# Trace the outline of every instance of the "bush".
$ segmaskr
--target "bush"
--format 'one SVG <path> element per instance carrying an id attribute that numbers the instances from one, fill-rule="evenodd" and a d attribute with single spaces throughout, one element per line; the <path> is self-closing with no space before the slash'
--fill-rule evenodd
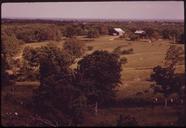
<path id="1" fill-rule="evenodd" d="M 133 41 L 138 40 L 139 37 L 136 35 L 132 33 L 133 34 L 129 35 L 130 40 Z"/>
<path id="2" fill-rule="evenodd" d="M 104 25 L 105 24 L 101 24 L 96 28 L 98 29 L 100 34 L 103 35 L 108 35 L 109 34 L 109 30 L 108 26 Z"/>
<path id="3" fill-rule="evenodd" d="M 118 38 L 122 39 L 126 37 L 125 35 L 118 36 L 120 37 Z"/>
<path id="4" fill-rule="evenodd" d="M 113 51 L 113 53 L 120 55 L 128 54 L 132 54 L 133 52 L 133 48 L 127 49 L 122 49 L 122 46 L 120 46 L 116 47 Z"/>
<path id="5" fill-rule="evenodd" d="M 31 66 L 38 66 L 39 64 L 39 58 L 40 52 L 40 48 L 33 48 L 29 46 L 28 46 L 24 48 L 23 51 L 22 55 L 24 60 L 28 61 Z"/>
<path id="6" fill-rule="evenodd" d="M 127 62 L 127 58 L 126 57 L 122 57 L 120 60 L 120 61 L 122 64 L 126 64 Z"/>
<path id="7" fill-rule="evenodd" d="M 180 33 L 182 34 L 178 35 L 177 40 L 178 43 L 184 44 L 185 42 L 185 40 L 184 33 Z"/>
<path id="8" fill-rule="evenodd" d="M 87 46 L 88 51 L 89 51 L 93 50 L 93 46 Z"/>
<path id="9" fill-rule="evenodd" d="M 136 117 L 130 116 L 132 115 L 128 115 L 124 117 L 122 116 L 124 115 L 120 115 L 118 120 L 117 121 L 117 126 L 137 126 L 138 124 L 135 118 Z"/>
<path id="10" fill-rule="evenodd" d="M 99 31 L 96 29 L 90 29 L 88 32 L 87 37 L 90 38 L 95 38 L 99 37 Z"/>
<path id="11" fill-rule="evenodd" d="M 115 54 L 116 54 L 120 55 L 121 53 L 122 46 L 119 46 L 117 47 L 113 50 L 114 55 Z"/>
<path id="12" fill-rule="evenodd" d="M 76 32 L 73 26 L 69 26 L 65 28 L 64 34 L 65 36 L 70 38 L 76 35 Z"/>
<path id="13" fill-rule="evenodd" d="M 132 54 L 133 52 L 133 48 L 129 48 L 131 49 L 124 50 L 120 53 L 123 55 L 126 54 Z"/>
<path id="14" fill-rule="evenodd" d="M 17 80 L 21 81 L 24 80 L 39 80 L 39 68 L 40 54 L 41 56 L 40 50 L 42 49 L 38 48 L 33 48 L 29 46 L 28 46 L 23 49 L 23 54 L 22 52 L 23 59 L 20 71 L 17 74 Z"/>
<path id="15" fill-rule="evenodd" d="M 32 81 L 39 80 L 40 75 L 39 74 L 39 65 L 35 66 L 28 64 L 30 63 L 25 60 L 23 60 L 23 63 L 21 69 L 20 67 L 20 71 L 17 72 L 16 77 L 17 81 L 26 81 L 24 80 Z"/>

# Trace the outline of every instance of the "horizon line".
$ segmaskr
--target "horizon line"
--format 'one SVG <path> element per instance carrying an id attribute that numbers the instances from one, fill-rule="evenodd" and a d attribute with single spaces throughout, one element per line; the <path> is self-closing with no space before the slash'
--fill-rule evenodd
<path id="1" fill-rule="evenodd" d="M 20 19 L 29 20 L 175 20 L 184 21 L 184 19 L 180 19 L 166 18 L 168 19 L 160 18 L 143 18 L 145 19 L 137 18 L 68 18 L 52 17 L 40 17 L 42 18 L 34 17 L 1 17 L 1 19 L 18 19 L 22 20 Z"/>

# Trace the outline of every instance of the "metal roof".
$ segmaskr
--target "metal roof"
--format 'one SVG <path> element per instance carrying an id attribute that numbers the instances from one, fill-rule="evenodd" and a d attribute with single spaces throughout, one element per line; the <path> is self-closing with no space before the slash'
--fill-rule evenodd
<path id="1" fill-rule="evenodd" d="M 135 34 L 142 34 L 146 32 L 142 30 L 141 30 L 137 30 L 136 29 Z"/>
<path id="2" fill-rule="evenodd" d="M 125 33 L 125 31 L 124 31 L 120 28 L 114 28 L 115 31 Z"/>

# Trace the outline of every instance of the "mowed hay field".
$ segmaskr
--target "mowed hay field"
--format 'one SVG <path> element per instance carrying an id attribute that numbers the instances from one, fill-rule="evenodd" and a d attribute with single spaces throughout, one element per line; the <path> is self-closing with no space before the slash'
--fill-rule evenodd
<path id="1" fill-rule="evenodd" d="M 120 100 L 127 98 L 132 98 L 138 97 L 135 93 L 147 91 L 152 83 L 148 81 L 152 72 L 153 67 L 163 64 L 166 52 L 170 45 L 173 45 L 166 40 L 160 40 L 150 43 L 143 41 L 127 41 L 124 39 L 119 39 L 113 36 L 102 36 L 92 40 L 82 37 L 76 37 L 84 42 L 85 42 L 86 46 L 92 46 L 93 50 L 87 52 L 86 54 L 89 54 L 96 50 L 102 50 L 113 51 L 116 47 L 121 46 L 126 49 L 133 48 L 134 53 L 126 55 L 120 55 L 126 57 L 128 62 L 124 65 L 122 65 L 122 69 L 121 76 L 122 84 L 116 89 L 118 90 L 116 98 Z M 137 106 L 135 107 L 122 107 L 100 108 L 98 110 L 98 115 L 94 117 L 94 114 L 89 113 L 86 117 L 85 126 L 100 126 L 100 124 L 108 126 L 116 126 L 117 120 L 120 114 L 127 115 L 131 115 L 135 117 L 138 122 L 140 126 L 149 126 L 170 125 L 171 122 L 175 122 L 177 120 L 178 114 L 182 109 L 179 108 L 179 106 L 169 106 L 165 111 L 162 106 L 156 106 L 152 108 L 148 106 L 146 107 L 141 107 Z M 22 101 L 29 99 L 32 95 L 32 90 L 38 87 L 39 82 L 31 81 L 26 82 L 16 82 L 14 89 L 14 99 L 17 98 L 16 103 L 16 105 L 12 104 L 9 102 L 6 103 L 4 102 L 1 109 L 2 115 L 6 115 L 7 111 L 13 113 L 16 111 L 21 115 L 20 119 L 11 119 L 3 116 L 3 121 L 8 123 L 12 121 L 23 126 L 26 124 L 33 126 L 38 125 L 29 118 L 32 114 L 21 106 L 17 104 Z M 35 47 L 39 47 L 52 42 L 42 42 L 25 44 L 23 47 L 28 46 Z M 176 72 L 180 73 L 184 73 L 185 68 L 184 64 L 177 65 Z M 144 98 L 152 98 L 154 95 L 150 91 L 141 96 Z M 64 40 L 52 43 L 57 43 L 58 47 L 63 47 Z M 7 92 L 11 90 L 12 87 L 8 87 L 3 91 L 2 95 L 6 95 Z M 185 45 L 175 44 L 184 48 Z M 75 68 L 77 66 L 76 64 L 72 66 Z"/>
<path id="2" fill-rule="evenodd" d="M 153 67 L 163 64 L 167 49 L 172 45 L 169 40 L 158 40 L 152 43 L 150 43 L 143 41 L 127 41 L 123 39 L 118 39 L 117 37 L 111 36 L 105 36 L 96 39 L 92 41 L 86 43 L 87 46 L 91 46 L 95 49 L 92 50 L 102 50 L 113 51 L 116 47 L 120 46 L 124 48 L 125 49 L 133 48 L 133 53 L 131 54 L 125 55 L 121 55 L 122 58 L 123 56 L 127 58 L 127 63 L 124 65 L 122 65 L 122 70 L 121 75 L 122 83 L 118 89 L 118 93 L 117 98 L 121 99 L 126 97 L 127 96 L 131 96 L 135 94 L 140 91 L 143 91 L 149 89 L 151 82 L 148 81 L 152 72 Z M 182 64 L 177 66 L 176 71 L 178 73 L 183 73 L 185 69 L 184 63 Z M 184 45 L 176 44 L 177 45 L 184 48 Z M 93 51 L 89 52 L 90 53 Z"/>
<path id="3" fill-rule="evenodd" d="M 124 55 L 119 56 L 122 58 L 123 56 L 127 58 L 127 63 L 124 65 L 122 65 L 122 69 L 121 76 L 122 83 L 119 88 L 118 86 L 118 91 L 117 98 L 121 99 L 126 97 L 127 96 L 131 96 L 135 94 L 140 91 L 146 90 L 150 87 L 151 83 L 147 80 L 149 79 L 152 72 L 153 67 L 163 64 L 167 49 L 172 45 L 169 40 L 159 40 L 152 42 L 154 43 L 150 43 L 147 41 L 127 41 L 124 39 L 120 39 L 116 36 L 102 36 L 98 38 L 93 39 L 89 39 L 82 36 L 80 36 L 76 37 L 87 45 L 85 46 L 89 46 L 93 47 L 93 50 L 87 52 L 86 54 L 89 54 L 96 50 L 106 50 L 111 52 L 112 51 L 116 48 L 120 46 L 124 49 L 128 49 L 130 48 L 134 49 L 132 54 Z M 66 40 L 63 40 L 59 42 L 48 42 L 30 43 L 25 45 L 24 48 L 25 46 L 38 47 L 43 46 L 49 43 L 53 43 L 62 48 L 65 41 Z M 176 69 L 177 74 L 178 73 L 183 73 L 185 69 L 184 64 L 184 62 L 182 65 L 178 65 Z M 184 47 L 184 45 L 178 44 L 175 45 L 185 48 Z M 71 66 L 74 68 L 78 65 L 75 64 Z"/>

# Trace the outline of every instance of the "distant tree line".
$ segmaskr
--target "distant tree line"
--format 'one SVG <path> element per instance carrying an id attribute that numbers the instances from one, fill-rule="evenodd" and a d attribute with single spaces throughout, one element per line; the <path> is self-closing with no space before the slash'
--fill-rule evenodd
<path id="1" fill-rule="evenodd" d="M 5 26 L 4 24 L 2 31 L 8 35 L 10 34 L 14 34 L 16 38 L 25 42 L 25 43 L 36 42 L 44 41 L 49 40 L 54 40 L 59 41 L 61 38 L 61 33 L 57 26 L 50 24 L 28 24 L 24 25 L 20 25 L 20 26 L 15 25 Z"/>
<path id="2" fill-rule="evenodd" d="M 44 41 L 49 40 L 54 40 L 58 41 L 60 40 L 62 36 L 68 37 L 81 36 L 85 36 L 89 38 L 95 38 L 100 36 L 98 35 L 106 35 L 111 34 L 111 30 L 116 27 L 122 28 L 127 34 L 133 40 L 137 39 L 136 35 L 134 35 L 135 30 L 142 30 L 146 31 L 146 38 L 148 38 L 152 40 L 161 38 L 164 39 L 168 39 L 178 43 L 184 43 L 184 36 L 183 25 L 180 23 L 169 23 L 147 22 L 131 22 L 133 23 L 127 22 L 96 22 L 92 23 L 76 22 L 60 22 L 62 23 L 49 22 L 39 23 L 39 20 L 37 24 L 37 21 L 35 24 L 31 23 L 16 23 L 11 25 L 7 23 L 3 23 L 2 31 L 9 35 L 9 34 L 14 33 L 17 39 L 19 39 L 27 43 L 32 42 Z"/>

